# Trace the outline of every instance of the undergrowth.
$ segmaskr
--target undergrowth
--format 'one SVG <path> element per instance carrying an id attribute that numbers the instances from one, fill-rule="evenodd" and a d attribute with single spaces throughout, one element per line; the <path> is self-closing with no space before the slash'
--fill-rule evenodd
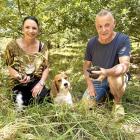
<path id="1" fill-rule="evenodd" d="M 71 92 L 74 102 L 74 107 L 62 106 L 57 106 L 46 102 L 45 100 L 43 104 L 37 105 L 35 104 L 28 107 L 22 112 L 16 112 L 12 99 L 10 90 L 8 84 L 6 72 L 2 73 L 3 69 L 1 69 L 1 80 L 0 109 L 0 139 L 19 140 L 83 140 L 138 140 L 140 137 L 140 99 L 139 92 L 140 94 L 139 81 L 132 77 L 122 101 L 126 113 L 125 118 L 122 122 L 114 123 L 112 117 L 111 113 L 112 105 L 112 101 L 108 101 L 92 110 L 88 110 L 82 105 L 80 101 L 84 92 L 86 85 L 83 76 L 82 68 L 84 52 L 85 48 L 85 44 L 70 44 L 72 45 L 61 48 L 54 48 L 49 50 L 50 70 L 48 81 L 47 80 L 46 85 L 50 88 L 53 77 L 58 73 L 62 71 L 67 72 L 72 88 Z"/>

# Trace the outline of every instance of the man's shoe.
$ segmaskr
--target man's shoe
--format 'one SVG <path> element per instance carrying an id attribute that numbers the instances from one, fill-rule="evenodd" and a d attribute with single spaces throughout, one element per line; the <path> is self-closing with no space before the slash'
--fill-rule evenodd
<path id="1" fill-rule="evenodd" d="M 113 117 L 115 122 L 118 122 L 123 120 L 125 115 L 124 108 L 121 104 L 115 104 L 113 110 L 112 109 Z"/>
<path id="2" fill-rule="evenodd" d="M 82 102 L 87 109 L 92 110 L 96 105 L 96 101 L 94 97 L 94 99 L 92 98 L 84 98 L 83 97 Z"/>
<path id="3" fill-rule="evenodd" d="M 94 96 L 90 96 L 89 100 L 88 98 L 89 101 L 88 102 L 89 110 L 92 110 L 96 105 L 96 101 Z"/>

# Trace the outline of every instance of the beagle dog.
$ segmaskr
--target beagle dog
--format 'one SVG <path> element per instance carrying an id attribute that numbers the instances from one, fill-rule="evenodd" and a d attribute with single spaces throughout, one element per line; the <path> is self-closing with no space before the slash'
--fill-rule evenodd
<path id="1" fill-rule="evenodd" d="M 71 94 L 69 90 L 70 90 L 70 82 L 68 81 L 68 77 L 65 73 L 61 73 L 59 74 L 58 74 L 55 76 L 53 81 L 52 82 L 51 91 L 51 95 L 53 99 L 55 104 L 60 104 L 58 105 L 65 104 L 72 105 L 73 103 Z"/>

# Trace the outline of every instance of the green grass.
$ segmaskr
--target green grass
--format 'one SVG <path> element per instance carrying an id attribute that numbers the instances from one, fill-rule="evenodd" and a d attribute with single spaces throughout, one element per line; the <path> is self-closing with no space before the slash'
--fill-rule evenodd
<path id="1" fill-rule="evenodd" d="M 112 102 L 107 102 L 102 106 L 100 106 L 90 111 L 85 109 L 83 105 L 79 102 L 86 87 L 86 85 L 83 76 L 82 68 L 84 52 L 85 48 L 85 44 L 71 44 L 71 47 L 55 48 L 49 50 L 50 54 L 49 58 L 50 62 L 50 70 L 49 78 L 46 84 L 50 87 L 52 79 L 58 72 L 65 71 L 67 72 L 71 83 L 72 88 L 71 92 L 74 100 L 75 106 L 74 108 L 70 108 L 67 106 L 60 107 L 55 105 L 49 104 L 45 101 L 42 105 L 34 105 L 30 106 L 20 113 L 15 111 L 13 101 L 12 103 L 11 93 L 9 89 L 6 73 L 1 73 L 1 81 L 0 108 L 0 139 L 4 139 L 4 137 L 10 140 L 67 140 L 139 140 L 140 136 L 140 98 L 139 94 L 140 92 L 139 81 L 133 78 L 129 84 L 125 95 L 124 96 L 122 101 L 125 108 L 126 114 L 124 121 L 118 123 L 114 123 L 111 114 Z"/>

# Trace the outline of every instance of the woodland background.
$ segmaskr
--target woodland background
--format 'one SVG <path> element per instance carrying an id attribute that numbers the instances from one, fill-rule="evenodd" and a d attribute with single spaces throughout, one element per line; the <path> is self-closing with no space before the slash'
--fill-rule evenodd
<path id="1" fill-rule="evenodd" d="M 19 140 L 27 140 L 31 139 L 38 140 L 140 140 L 140 62 L 140 44 L 139 46 L 140 38 L 140 0 L 35 0 L 0 0 L 0 57 L 1 55 L 0 64 L 0 91 L 1 89 L 0 98 L 0 139 Z M 9 87 L 7 70 L 5 64 L 4 65 L 3 53 L 7 43 L 12 39 L 22 35 L 21 30 L 21 25 L 23 18 L 28 15 L 36 16 L 39 19 L 41 30 L 39 38 L 43 41 L 48 44 L 49 51 L 50 69 L 51 69 L 49 78 L 45 85 L 50 86 L 54 75 L 61 71 L 67 71 L 71 82 L 73 99 L 76 105 L 76 109 L 73 110 L 65 106 L 61 107 L 48 104 L 45 102 L 41 105 L 34 105 L 29 107 L 23 112 L 16 112 L 12 101 L 11 92 Z M 94 23 L 96 13 L 103 8 L 110 9 L 115 17 L 117 25 L 116 26 L 116 31 L 122 32 L 130 36 L 132 46 L 131 47 L 131 68 L 130 66 L 131 78 L 126 93 L 122 101 L 126 112 L 125 118 L 122 122 L 114 123 L 111 115 L 112 101 L 106 101 L 103 106 L 98 107 L 91 111 L 87 111 L 79 102 L 86 87 L 83 76 L 82 67 L 85 48 L 88 40 L 90 38 L 94 35 L 96 35 L 96 31 Z"/>

